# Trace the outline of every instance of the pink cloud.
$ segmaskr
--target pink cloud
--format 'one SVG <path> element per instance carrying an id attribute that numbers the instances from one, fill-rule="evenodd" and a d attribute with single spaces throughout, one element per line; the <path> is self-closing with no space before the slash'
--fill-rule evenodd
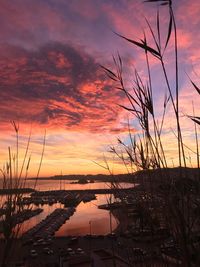
<path id="1" fill-rule="evenodd" d="M 37 123 L 46 127 L 67 127 L 68 130 L 77 130 L 97 132 L 106 131 L 118 125 L 120 109 L 117 105 L 123 98 L 117 89 L 113 90 L 114 86 L 110 80 L 106 79 L 105 75 L 93 58 L 68 46 L 64 46 L 59 44 L 48 46 L 36 52 L 29 52 L 24 50 L 23 56 L 20 55 L 15 58 L 8 58 L 0 60 L 1 68 L 1 73 L 0 77 L 1 81 L 1 111 L 4 116 L 0 121 L 16 120 L 22 122 Z"/>

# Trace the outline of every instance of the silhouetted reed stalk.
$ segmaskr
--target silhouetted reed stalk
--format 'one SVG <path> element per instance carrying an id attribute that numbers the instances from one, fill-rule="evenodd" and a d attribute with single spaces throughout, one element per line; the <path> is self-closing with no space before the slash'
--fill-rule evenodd
<path id="1" fill-rule="evenodd" d="M 0 251 L 0 267 L 7 267 L 9 263 L 12 252 L 16 245 L 16 239 L 18 238 L 22 224 L 21 222 L 16 225 L 14 215 L 19 214 L 24 210 L 24 205 L 22 204 L 23 194 L 23 190 L 26 186 L 26 182 L 30 165 L 31 156 L 28 157 L 30 141 L 31 137 L 31 131 L 30 131 L 28 139 L 24 156 L 22 162 L 21 169 L 19 166 L 19 126 L 13 120 L 12 125 L 16 135 L 16 152 L 12 157 L 12 152 L 11 147 L 8 147 L 8 161 L 5 165 L 0 171 L 1 171 L 3 181 L 3 185 L 2 189 L 9 190 L 9 192 L 6 192 L 5 195 L 1 196 L 0 203 L 0 208 L 2 212 L 0 215 L 0 223 L 2 228 L 3 242 L 3 246 Z M 41 168 L 45 145 L 46 136 L 46 132 L 45 132 L 41 157 L 39 167 L 37 173 L 37 177 L 34 185 L 34 189 L 35 189 L 40 170 Z M 32 209 L 32 205 L 28 205 L 25 209 Z"/>
<path id="2" fill-rule="evenodd" d="M 147 80 L 145 81 L 136 70 L 134 74 L 134 83 L 131 89 L 126 88 L 123 76 L 123 65 L 122 60 L 119 54 L 113 58 L 115 67 L 115 71 L 102 67 L 110 78 L 116 83 L 117 89 L 124 93 L 128 101 L 129 106 L 119 105 L 124 109 L 131 113 L 137 120 L 141 129 L 141 133 L 133 137 L 129 128 L 130 145 L 119 139 L 118 141 L 124 150 L 124 153 L 119 153 L 115 147 L 111 147 L 111 151 L 116 154 L 123 163 L 129 160 L 131 168 L 134 164 L 137 170 L 147 170 L 148 181 L 143 182 L 143 188 L 150 194 L 151 198 L 147 203 L 141 199 L 140 204 L 141 213 L 148 214 L 143 216 L 148 218 L 149 208 L 154 202 L 158 193 L 162 195 L 162 199 L 164 206 L 161 211 L 155 208 L 153 212 L 162 212 L 166 222 L 172 235 L 180 248 L 182 266 L 199 266 L 200 260 L 197 255 L 192 241 L 192 237 L 196 228 L 200 226 L 199 223 L 200 214 L 196 211 L 200 208 L 200 204 L 197 200 L 197 195 L 188 187 L 187 183 L 190 178 L 186 168 L 187 166 L 185 150 L 187 147 L 183 141 L 182 131 L 180 123 L 179 106 L 179 76 L 178 53 L 178 43 L 177 28 L 171 0 L 148 0 L 144 2 L 156 2 L 168 8 L 169 14 L 169 19 L 166 36 L 161 38 L 160 16 L 158 9 L 156 20 L 156 30 L 154 31 L 147 19 L 146 20 L 150 34 L 153 40 L 154 47 L 150 46 L 144 32 L 144 37 L 139 41 L 132 40 L 117 33 L 118 36 L 144 51 L 147 71 Z M 179 166 L 178 177 L 173 177 L 173 173 L 167 172 L 169 159 L 167 158 L 163 140 L 163 126 L 165 121 L 167 105 L 171 104 L 176 123 L 177 151 Z M 153 94 L 153 87 L 150 61 L 149 56 L 157 59 L 160 64 L 161 70 L 164 76 L 163 84 L 166 84 L 168 92 L 164 99 L 163 108 L 160 124 L 156 115 Z M 170 43 L 173 48 L 174 62 L 174 79 L 175 87 L 171 85 L 165 62 L 165 53 Z M 200 117 L 196 117 L 193 111 L 191 118 L 195 123 L 195 135 L 197 163 L 199 169 L 199 149 L 197 129 L 196 124 L 200 124 Z M 159 192 L 153 180 L 153 175 L 151 170 L 159 170 L 158 174 L 162 178 L 162 182 L 164 186 L 164 191 Z M 200 95 L 200 90 L 198 86 L 191 81 L 196 90 Z M 198 179 L 197 190 L 199 192 L 199 181 Z M 174 37 L 174 42 L 172 42 L 172 34 Z M 194 259 L 194 253 L 197 258 Z"/>

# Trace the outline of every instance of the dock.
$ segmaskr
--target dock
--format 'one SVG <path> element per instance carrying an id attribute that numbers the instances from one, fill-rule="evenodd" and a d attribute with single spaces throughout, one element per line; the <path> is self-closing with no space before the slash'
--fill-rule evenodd
<path id="1" fill-rule="evenodd" d="M 28 239 L 35 237 L 39 237 L 42 238 L 50 236 L 53 236 L 58 229 L 73 215 L 76 209 L 72 207 L 65 209 L 59 208 L 61 209 L 56 209 L 49 215 L 47 217 L 32 228 L 27 231 L 27 232 L 23 234 L 23 238 Z"/>

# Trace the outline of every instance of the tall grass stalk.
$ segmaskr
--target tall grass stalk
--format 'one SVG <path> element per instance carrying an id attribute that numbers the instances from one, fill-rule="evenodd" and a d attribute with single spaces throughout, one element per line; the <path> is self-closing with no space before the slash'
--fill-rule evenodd
<path id="1" fill-rule="evenodd" d="M 19 236 L 20 230 L 23 223 L 15 224 L 14 215 L 22 213 L 25 207 L 22 203 L 23 191 L 26 187 L 26 183 L 28 172 L 30 166 L 31 156 L 28 157 L 29 152 L 29 148 L 31 136 L 31 131 L 30 131 L 23 159 L 21 169 L 19 163 L 19 126 L 13 120 L 12 125 L 16 135 L 16 150 L 12 158 L 12 152 L 11 147 L 8 147 L 8 160 L 5 165 L 2 169 L 0 169 L 2 176 L 3 181 L 3 185 L 2 189 L 5 190 L 5 194 L 0 197 L 0 211 L 1 209 L 0 218 L 0 224 L 2 232 L 3 240 L 2 246 L 0 252 L 0 267 L 7 267 L 12 259 L 12 253 L 16 246 L 16 240 Z M 37 173 L 37 178 L 35 182 L 34 187 L 35 188 L 41 167 L 44 154 L 45 145 L 46 137 L 46 131 L 45 133 L 43 143 L 42 153 L 40 162 Z M 27 209 L 31 210 L 33 206 L 29 205 L 26 208 Z"/>
<path id="2" fill-rule="evenodd" d="M 170 231 L 180 250 L 182 265 L 186 267 L 199 266 L 200 260 L 195 252 L 193 238 L 197 229 L 200 230 L 200 215 L 197 211 L 200 207 L 198 196 L 200 186 L 199 179 L 195 185 L 196 189 L 191 189 L 189 183 L 194 184 L 194 180 L 189 175 L 187 168 L 186 146 L 183 139 L 183 134 L 180 121 L 179 100 L 179 75 L 178 52 L 178 39 L 176 21 L 171 0 L 146 0 L 147 3 L 155 2 L 167 8 L 169 17 L 166 35 L 161 34 L 161 19 L 158 9 L 156 19 L 156 30 L 153 29 L 148 20 L 146 20 L 151 37 L 153 41 L 153 45 L 149 44 L 145 32 L 143 38 L 139 42 L 116 33 L 120 37 L 137 47 L 143 50 L 145 56 L 147 76 L 145 81 L 136 69 L 134 76 L 134 82 L 131 89 L 127 88 L 124 81 L 123 67 L 123 63 L 119 54 L 113 59 L 115 68 L 114 71 L 103 66 L 102 67 L 109 77 L 116 84 L 116 88 L 124 94 L 128 102 L 128 106 L 119 105 L 131 114 L 139 122 L 141 134 L 133 136 L 129 132 L 130 142 L 129 146 L 120 139 L 119 142 L 124 150 L 123 156 L 114 148 L 111 150 L 124 162 L 129 159 L 131 169 L 134 164 L 137 170 L 146 170 L 147 178 L 143 184 L 143 188 L 151 196 L 149 202 L 140 201 L 141 216 L 147 218 L 151 215 L 144 215 L 149 213 L 152 206 L 158 195 L 162 197 L 163 206 L 158 208 L 154 207 L 154 213 L 157 214 L 161 213 Z M 167 155 L 167 149 L 164 144 L 163 139 L 163 127 L 167 114 L 166 110 L 169 104 L 171 104 L 176 124 L 176 131 L 177 157 L 179 164 L 178 175 L 167 170 L 169 162 Z M 153 96 L 154 87 L 150 61 L 150 57 L 156 59 L 160 65 L 160 69 L 163 74 L 163 78 L 162 85 L 166 84 L 167 90 L 163 104 L 163 109 L 160 122 L 156 114 L 156 109 Z M 166 60 L 165 56 L 169 46 L 174 48 L 172 54 L 174 61 L 174 85 L 173 87 L 166 66 Z M 196 145 L 197 166 L 199 169 L 199 158 L 198 137 L 196 124 L 200 124 L 200 120 L 194 113 L 191 118 L 195 123 L 195 128 L 194 132 Z M 157 174 L 161 180 L 164 190 L 160 191 L 154 180 L 155 180 L 152 170 L 157 170 Z M 191 81 L 196 90 L 200 95 L 200 89 Z"/>

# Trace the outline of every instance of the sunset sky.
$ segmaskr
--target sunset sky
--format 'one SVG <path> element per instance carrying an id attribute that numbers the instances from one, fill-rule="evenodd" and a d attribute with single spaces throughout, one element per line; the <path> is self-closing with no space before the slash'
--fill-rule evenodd
<path id="1" fill-rule="evenodd" d="M 145 17 L 155 26 L 156 5 L 144 3 L 140 0 L 48 0 L 1 0 L 0 5 L 0 139 L 0 166 L 2 167 L 8 157 L 8 145 L 15 152 L 15 134 L 10 121 L 14 120 L 19 123 L 20 137 L 20 157 L 23 157 L 29 133 L 32 127 L 31 143 L 29 153 L 31 157 L 29 176 L 36 175 L 42 149 L 42 142 L 45 129 L 47 133 L 45 150 L 41 176 L 60 174 L 73 174 L 104 173 L 106 171 L 93 162 L 101 163 L 104 155 L 109 157 L 109 145 L 116 145 L 118 136 L 126 141 L 128 113 L 121 109 L 117 104 L 126 104 L 126 98 L 117 90 L 112 82 L 107 78 L 100 65 L 109 67 L 113 66 L 112 56 L 119 52 L 124 62 L 125 78 L 129 87 L 133 77 L 132 73 L 136 67 L 141 75 L 145 77 L 144 58 L 142 51 L 118 37 L 114 32 L 136 40 L 143 37 L 143 29 L 148 32 Z M 199 106 L 200 98 L 189 82 L 187 75 L 200 85 L 200 36 L 199 32 L 200 20 L 200 1 L 182 0 L 175 2 L 174 9 L 177 22 L 179 41 L 180 87 L 180 102 L 184 140 L 187 145 L 193 146 L 193 125 L 185 115 L 192 114 L 192 101 L 194 101 L 196 115 L 200 113 Z M 161 112 L 162 103 L 166 90 L 166 85 L 161 83 L 162 77 L 156 60 L 152 60 L 152 71 L 154 78 L 154 93 L 158 119 Z M 176 163 L 174 148 L 174 135 L 170 132 L 175 126 L 170 105 L 168 106 L 164 137 L 166 143 L 169 159 Z M 167 61 L 167 66 L 172 84 L 174 76 L 172 52 L 169 45 Z M 114 165 L 109 161 L 115 173 L 125 172 L 125 167 L 116 160 Z M 167 20 L 167 7 L 160 7 L 164 32 Z M 129 115 L 132 131 L 136 133 L 140 130 L 133 117 Z"/>

